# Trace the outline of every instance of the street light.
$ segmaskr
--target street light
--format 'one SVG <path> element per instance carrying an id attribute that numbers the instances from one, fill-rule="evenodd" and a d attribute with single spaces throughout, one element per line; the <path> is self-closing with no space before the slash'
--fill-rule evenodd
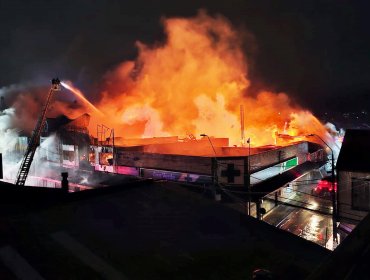
<path id="1" fill-rule="evenodd" d="M 336 221 L 336 212 L 337 214 L 336 199 L 335 181 L 334 166 L 334 154 L 333 150 L 319 135 L 315 134 L 310 134 L 305 136 L 310 137 L 315 136 L 318 138 L 328 147 L 331 152 L 332 170 L 331 169 L 332 185 L 332 195 L 333 213 L 333 240 L 337 241 Z"/>
<path id="2" fill-rule="evenodd" d="M 214 188 L 215 195 L 217 194 L 216 187 L 217 184 L 218 186 L 218 181 L 217 170 L 218 166 L 217 155 L 214 147 L 210 139 L 210 137 L 206 134 L 200 134 L 200 136 L 205 137 L 207 137 L 213 150 L 215 157 L 214 155 L 214 160 L 216 167 L 217 168 L 213 168 L 213 172 Z"/>
<path id="3" fill-rule="evenodd" d="M 211 141 L 209 136 L 206 134 L 200 134 L 200 136 L 205 137 L 207 137 L 210 143 L 212 148 L 215 155 L 216 158 L 217 156 L 217 155 L 214 147 Z"/>

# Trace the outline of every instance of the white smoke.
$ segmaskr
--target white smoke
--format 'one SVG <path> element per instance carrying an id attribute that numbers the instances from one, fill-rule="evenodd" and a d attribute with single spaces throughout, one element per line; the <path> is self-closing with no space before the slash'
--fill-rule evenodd
<path id="1" fill-rule="evenodd" d="M 128 124 L 132 124 L 139 121 L 145 121 L 145 128 L 142 137 L 148 137 L 169 136 L 171 135 L 163 130 L 163 124 L 160 119 L 158 112 L 151 107 L 147 105 L 142 106 L 138 106 L 134 105 L 126 109 L 122 115 L 122 121 Z"/>
<path id="2" fill-rule="evenodd" d="M 330 143 L 328 143 L 331 148 L 332 148 L 334 155 L 335 162 L 339 155 L 339 154 L 342 144 L 342 139 L 344 135 L 344 131 L 345 130 L 341 129 L 338 130 L 335 125 L 329 122 L 325 124 L 325 127 L 330 135 Z"/>
<path id="3" fill-rule="evenodd" d="M 14 152 L 16 148 L 18 141 L 18 129 L 13 127 L 12 124 L 15 117 L 15 108 L 8 108 L 0 112 L 0 152 L 3 157 L 3 171 L 4 179 L 8 180 L 12 180 L 15 175 L 17 171 L 18 163 L 19 159 L 14 158 L 15 154 Z M 1 88 L 0 91 L 4 91 Z"/>
<path id="4" fill-rule="evenodd" d="M 14 85 L 5 86 L 0 88 L 0 96 L 7 96 L 9 94 L 13 92 L 20 92 L 26 89 L 27 87 L 27 85 L 21 84 L 12 84 Z"/>
<path id="5" fill-rule="evenodd" d="M 11 128 L 12 120 L 13 119 L 15 114 L 15 110 L 12 108 L 8 108 L 10 109 L 4 109 L 6 110 L 0 112 L 0 151 L 4 156 L 9 152 L 15 149 L 15 144 L 16 146 L 18 136 L 18 132 L 16 128 Z"/>
<path id="6" fill-rule="evenodd" d="M 17 117 L 15 108 L 8 108 L 0 112 L 0 152 L 3 157 L 3 168 L 4 180 L 13 183 L 16 179 L 17 173 L 18 171 L 25 152 L 27 148 L 27 137 L 20 137 L 18 128 L 14 127 L 14 121 Z M 36 176 L 45 177 L 49 174 L 44 170 L 54 170 L 51 168 L 46 168 L 49 164 L 44 160 L 46 152 L 53 153 L 55 149 L 52 148 L 55 146 L 55 136 L 52 136 L 45 139 L 41 145 L 37 149 L 31 168 L 31 173 Z"/>

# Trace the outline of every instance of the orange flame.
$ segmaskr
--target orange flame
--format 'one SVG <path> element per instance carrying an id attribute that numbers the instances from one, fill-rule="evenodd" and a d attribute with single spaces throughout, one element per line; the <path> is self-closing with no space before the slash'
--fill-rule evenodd
<path id="1" fill-rule="evenodd" d="M 250 138 L 253 145 L 276 144 L 276 132 L 285 132 L 293 136 L 313 133 L 321 135 L 327 133 L 324 127 L 310 112 L 293 105 L 286 94 L 263 91 L 252 97 L 247 90 L 250 84 L 247 74 L 248 67 L 242 50 L 240 36 L 226 19 L 220 16 L 212 17 L 201 11 L 196 17 L 188 19 L 182 18 L 163 19 L 163 23 L 167 37 L 165 44 L 151 47 L 138 41 L 137 45 L 139 52 L 137 60 L 123 62 L 113 71 L 107 74 L 107 83 L 98 107 L 105 112 L 110 112 L 109 119 L 105 120 L 107 125 L 116 129 L 116 135 L 127 137 L 147 137 L 175 135 L 181 136 L 191 133 L 199 137 L 202 133 L 217 137 L 229 137 L 231 145 L 240 144 L 240 126 L 239 107 L 244 104 L 245 112 L 245 137 Z"/>

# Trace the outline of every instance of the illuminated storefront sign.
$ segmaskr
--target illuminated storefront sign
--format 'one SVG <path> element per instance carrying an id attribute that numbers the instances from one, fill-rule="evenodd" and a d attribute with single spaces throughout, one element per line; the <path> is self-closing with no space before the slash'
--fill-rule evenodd
<path id="1" fill-rule="evenodd" d="M 293 158 L 275 165 L 259 171 L 251 174 L 250 179 L 252 185 L 255 184 L 259 183 L 267 179 L 280 174 L 298 165 L 298 159 L 299 158 L 295 157 Z"/>
<path id="2" fill-rule="evenodd" d="M 141 171 L 141 176 L 145 178 L 151 178 L 159 180 L 164 180 L 182 182 L 191 183 L 204 184 L 211 183 L 212 181 L 212 177 L 210 176 L 194 174 L 177 172 L 160 170 L 150 169 L 146 169 L 142 168 Z"/>

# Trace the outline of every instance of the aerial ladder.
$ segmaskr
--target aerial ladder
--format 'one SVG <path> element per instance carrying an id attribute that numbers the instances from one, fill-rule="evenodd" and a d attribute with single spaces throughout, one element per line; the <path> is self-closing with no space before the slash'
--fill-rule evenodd
<path id="1" fill-rule="evenodd" d="M 42 112 L 39 118 L 35 128 L 33 132 L 25 154 L 18 172 L 17 177 L 15 184 L 18 186 L 24 186 L 35 154 L 36 150 L 40 143 L 40 138 L 46 119 L 46 114 L 52 98 L 54 92 L 59 91 L 61 87 L 59 78 L 54 78 L 56 79 L 52 79 L 52 85 L 49 91 L 46 102 L 42 110 Z"/>

